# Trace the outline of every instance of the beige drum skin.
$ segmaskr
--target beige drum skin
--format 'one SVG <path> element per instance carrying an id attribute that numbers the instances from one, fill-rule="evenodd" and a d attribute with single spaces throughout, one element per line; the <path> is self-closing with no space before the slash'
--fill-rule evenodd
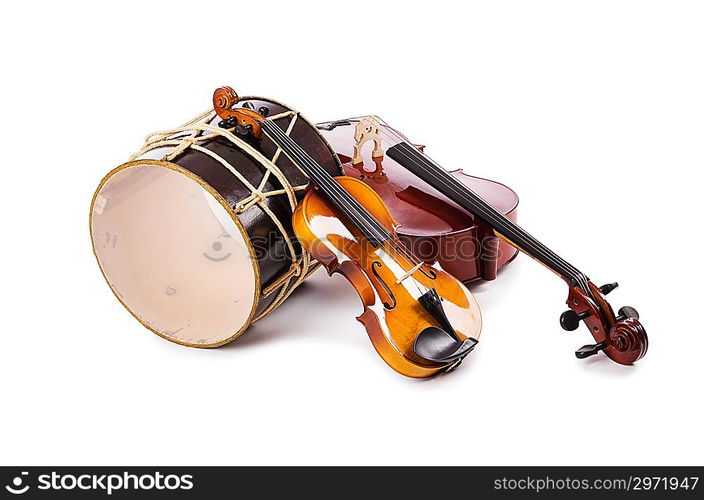
<path id="1" fill-rule="evenodd" d="M 126 165 L 112 172 L 105 178 L 96 194 L 91 212 L 91 231 L 95 253 L 102 271 L 114 293 L 130 312 L 146 327 L 169 340 L 188 345 L 203 346 L 217 346 L 232 340 L 250 323 L 258 298 L 258 276 L 251 246 L 237 217 L 219 194 L 187 171 L 166 163 L 146 161 Z"/>

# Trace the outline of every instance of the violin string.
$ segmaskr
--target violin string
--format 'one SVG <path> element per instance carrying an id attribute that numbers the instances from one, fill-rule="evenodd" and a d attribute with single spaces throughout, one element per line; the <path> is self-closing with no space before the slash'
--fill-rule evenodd
<path id="1" fill-rule="evenodd" d="M 382 229 L 385 237 L 381 240 L 392 239 L 396 241 L 395 237 L 391 234 L 343 188 L 294 141 L 276 124 L 268 121 L 274 126 L 264 126 L 265 131 L 277 137 L 271 137 L 277 144 L 281 141 L 285 143 L 293 150 L 289 153 L 295 153 L 296 160 L 309 169 L 313 177 L 317 177 L 316 182 L 328 196 L 332 197 L 331 201 L 338 203 L 345 212 L 352 210 L 364 215 L 359 220 L 370 219 Z M 429 289 L 413 277 L 412 282 L 421 296 Z M 414 263 L 421 264 L 415 258 L 410 256 L 405 250 L 405 246 L 401 242 L 396 248 L 401 248 L 407 259 Z M 392 252 L 391 257 L 398 261 L 396 257 Z M 348 218 L 352 214 L 346 213 Z M 283 149 L 286 153 L 290 152 Z M 344 199 L 349 197 L 349 200 Z"/>
<path id="2" fill-rule="evenodd" d="M 350 196 L 337 182 L 330 178 L 330 176 L 327 172 L 323 172 L 322 178 L 318 180 L 322 180 L 326 181 L 325 187 L 333 186 L 336 192 L 340 194 L 344 193 L 344 195 L 349 196 L 352 202 L 357 203 L 355 199 Z M 370 219 L 374 221 L 377 225 L 381 227 L 384 232 L 384 236 L 393 240 L 398 243 L 394 235 L 389 233 L 374 217 L 365 210 L 365 215 Z M 416 258 L 405 251 L 405 247 L 402 244 L 401 247 L 409 260 L 415 264 L 419 263 Z M 306 159 L 301 159 L 299 156 L 298 160 L 301 161 L 301 160 L 305 161 L 306 166 L 317 168 L 319 165 L 314 165 Z M 341 196 L 336 196 L 332 193 L 335 199 L 332 201 L 337 201 Z M 280 132 L 277 136 L 282 137 Z M 326 184 L 329 180 L 330 184 Z"/>
<path id="3" fill-rule="evenodd" d="M 392 239 L 396 244 L 396 250 L 400 251 L 412 264 L 416 265 L 420 264 L 421 260 L 422 260 L 409 250 L 405 243 L 399 239 L 395 231 L 392 235 Z M 369 115 L 363 115 L 349 118 L 341 121 L 347 122 L 343 124 L 348 125 L 352 123 L 369 117 Z M 401 141 L 406 141 L 408 140 L 397 131 L 388 126 L 384 126 L 380 129 L 382 133 L 386 128 L 393 130 Z M 381 123 L 385 123 L 379 116 L 372 116 Z M 388 142 L 396 143 L 394 139 L 389 140 L 390 136 L 389 135 Z M 430 266 L 424 260 L 423 265 Z"/>
<path id="4" fill-rule="evenodd" d="M 512 232 L 516 232 L 521 234 L 529 245 L 526 245 L 525 251 L 530 250 L 530 246 L 536 246 L 539 252 L 548 262 L 555 261 L 568 270 L 567 276 L 575 279 L 586 288 L 588 288 L 585 276 L 574 266 L 560 257 L 554 252 L 519 226 L 495 209 L 485 200 L 455 179 L 447 172 L 414 146 L 410 145 L 408 139 L 404 137 L 398 132 L 385 125 L 381 125 L 381 133 L 388 142 L 396 144 L 405 143 L 415 153 L 432 165 L 436 169 L 441 170 L 453 182 L 460 186 L 459 190 L 456 186 L 450 186 L 444 183 L 449 188 L 460 194 L 465 191 L 471 192 L 477 200 L 483 204 L 486 211 L 493 215 L 494 220 L 488 222 L 503 222 Z M 410 162 L 430 173 L 434 173 L 412 157 L 407 153 L 400 150 L 398 151 L 403 154 Z"/>
<path id="5" fill-rule="evenodd" d="M 426 168 L 412 156 L 410 155 L 408 150 L 405 151 L 400 148 L 396 150 L 413 165 L 424 169 L 424 171 L 429 172 L 427 168 Z M 494 223 L 494 225 L 500 227 L 508 224 L 501 224 L 501 222 L 507 223 L 508 219 L 504 221 L 494 215 L 492 210 L 486 210 L 486 205 L 483 207 L 488 213 L 484 215 L 487 216 L 488 221 Z M 459 189 L 452 185 L 445 179 L 437 175 L 433 177 L 436 180 L 450 191 L 454 191 L 456 193 L 462 194 Z M 521 241 L 516 241 L 516 243 L 521 243 Z M 434 173 L 431 170 L 430 173 Z M 475 215 L 481 215 L 480 213 Z"/>
<path id="6" fill-rule="evenodd" d="M 497 226 L 501 226 L 500 222 L 504 222 L 504 233 L 517 233 L 520 238 L 512 238 L 521 249 L 537 257 L 542 257 L 541 261 L 563 276 L 574 279 L 584 290 L 589 292 L 588 280 L 585 275 L 574 267 L 509 219 L 495 209 L 478 195 L 470 190 L 415 147 L 410 145 L 410 140 L 404 136 L 398 131 L 388 126 L 380 117 L 375 117 L 380 123 L 380 135 L 384 136 L 385 140 L 393 145 L 401 143 L 406 143 L 412 151 L 428 162 L 458 185 L 460 189 L 454 189 L 461 194 L 468 191 L 484 204 L 488 222 L 492 222 Z M 407 154 L 403 154 L 411 163 L 425 169 L 421 164 Z M 350 122 L 358 121 L 365 117 L 349 118 Z M 523 238 L 523 244 L 519 240 Z M 406 248 L 402 243 L 402 248 Z"/>
<path id="7" fill-rule="evenodd" d="M 529 236 L 523 230 L 522 234 L 516 231 L 513 225 L 508 223 L 508 219 L 504 217 L 498 218 L 493 213 L 494 209 L 474 193 L 463 186 L 455 179 L 445 173 L 448 177 L 435 175 L 435 179 L 449 191 L 459 195 L 467 195 L 474 204 L 484 210 L 484 214 L 478 214 L 491 223 L 502 233 L 526 251 L 531 251 L 542 258 L 543 262 L 551 267 L 559 269 L 560 274 L 577 280 L 581 286 L 586 284 L 576 269 L 551 251 L 541 243 Z M 415 162 L 415 165 L 422 169 L 427 173 L 434 173 L 420 162 Z M 406 150 L 398 149 L 399 153 L 409 160 L 413 160 Z M 514 231 L 517 235 L 510 235 Z"/>
<path id="8" fill-rule="evenodd" d="M 407 143 L 411 145 L 409 139 L 404 136 L 399 132 L 392 128 L 385 125 L 381 127 L 381 135 L 385 137 L 386 141 L 394 145 L 400 144 L 402 142 Z M 499 216 L 506 219 L 506 221 L 512 223 L 512 221 L 497 211 L 487 202 L 485 202 L 488 207 Z M 403 155 L 414 165 L 418 165 L 418 162 L 414 158 L 410 157 L 406 154 Z M 425 155 L 417 147 L 413 146 L 413 150 L 417 150 L 419 153 Z M 518 225 L 515 229 L 521 229 Z M 468 189 L 467 187 L 463 185 L 464 188 Z M 450 173 L 445 171 L 446 173 Z"/>
<path id="9" fill-rule="evenodd" d="M 351 202 L 355 204 L 359 203 L 343 188 L 335 181 L 331 177 L 327 172 L 322 171 L 322 180 L 331 182 L 324 187 L 333 187 L 336 193 L 343 195 Z M 360 204 L 359 209 L 364 211 L 365 218 L 366 218 L 372 221 L 383 231 L 383 235 L 387 238 L 393 239 L 395 242 L 399 243 L 393 235 L 370 214 Z M 311 157 L 305 158 L 299 157 L 298 161 L 304 161 L 309 168 L 315 168 L 320 174 L 321 168 Z M 407 257 L 412 262 L 415 264 L 419 263 L 416 257 L 405 252 Z M 283 138 L 283 131 L 278 133 L 279 138 Z M 287 136 L 286 136 L 294 145 L 299 146 Z M 337 196 L 336 200 L 340 198 Z"/>
<path id="10" fill-rule="evenodd" d="M 290 144 L 289 140 L 284 138 L 284 134 L 277 131 L 281 127 L 276 126 L 272 127 L 265 126 L 265 130 L 278 145 L 283 146 L 286 153 L 294 156 L 293 160 L 305 167 L 309 176 L 315 178 L 316 182 L 325 194 L 331 197 L 333 202 L 348 213 L 346 214 L 361 230 L 371 232 L 374 238 L 378 238 L 384 236 L 378 229 L 365 220 L 356 206 L 348 200 L 338 194 L 337 190 L 329 181 L 326 176 L 322 175 L 317 165 L 315 165 L 306 158 L 294 147 Z"/>
<path id="11" fill-rule="evenodd" d="M 588 278 L 571 264 L 560 257 L 550 249 L 491 206 L 488 202 L 472 191 L 416 148 L 409 144 L 409 140 L 394 130 L 396 136 L 383 132 L 390 127 L 382 126 L 382 133 L 388 142 L 395 144 L 402 142 L 413 152 L 429 163 L 434 168 L 445 174 L 456 186 L 445 186 L 459 194 L 471 193 L 476 198 L 475 202 L 483 203 L 487 221 L 492 222 L 500 228 L 503 221 L 504 233 L 518 233 L 524 240 L 523 244 L 518 238 L 510 238 L 525 251 L 529 253 L 535 253 L 537 257 L 542 257 L 542 261 L 554 270 L 560 267 L 559 274 L 574 279 L 585 291 L 589 291 Z M 411 163 L 432 174 L 433 172 L 410 156 L 397 148 Z M 434 178 L 439 177 L 434 174 Z"/>
<path id="12" fill-rule="evenodd" d="M 265 126 L 266 132 L 272 132 L 276 137 L 271 138 L 281 145 L 286 144 L 290 151 L 283 150 L 295 156 L 294 160 L 304 165 L 320 187 L 326 195 L 330 196 L 332 202 L 337 204 L 345 211 L 347 216 L 360 228 L 371 232 L 374 238 L 383 241 L 390 237 L 390 233 L 343 188 L 294 141 L 284 133 L 280 127 L 272 122 L 267 121 L 263 123 L 270 123 L 274 126 Z"/>
<path id="13" fill-rule="evenodd" d="M 586 277 L 568 262 L 561 258 L 546 246 L 542 244 L 520 227 L 498 212 L 497 213 L 501 219 L 505 219 L 514 231 L 523 232 L 528 239 L 534 240 L 542 246 L 543 250 L 536 248 L 531 252 L 530 243 L 520 247 L 530 255 L 534 254 L 543 257 L 543 261 L 554 270 L 556 266 L 551 262 L 554 260 L 562 261 L 565 266 L 557 266 L 572 268 L 558 270 L 560 275 L 575 279 L 581 286 L 584 290 L 589 291 Z M 379 129 L 381 138 L 392 145 L 403 143 L 412 144 L 410 140 L 400 132 L 392 127 L 388 126 L 384 120 L 377 116 L 373 116 L 381 125 Z M 368 117 L 369 115 L 348 118 L 346 121 L 353 123 Z M 404 254 L 409 255 L 403 242 L 400 242 L 400 248 Z M 419 163 L 413 159 L 405 155 L 412 164 Z M 496 211 L 491 205 L 487 203 L 489 210 L 493 212 Z M 415 255 L 411 254 L 411 261 L 415 260 Z M 414 145 L 412 150 L 418 150 Z M 466 189 L 466 187 L 460 183 L 461 187 Z M 440 170 L 445 171 L 441 167 L 437 166 Z M 425 156 L 423 152 L 417 151 L 421 154 Z M 520 244 L 517 240 L 515 243 Z"/>
<path id="14" fill-rule="evenodd" d="M 505 228 L 504 233 L 516 233 L 520 238 L 511 237 L 510 241 L 515 243 L 519 248 L 535 258 L 541 257 L 539 260 L 562 276 L 573 279 L 583 289 L 591 295 L 591 291 L 589 287 L 588 278 L 572 264 L 562 258 L 523 229 L 498 211 L 481 197 L 472 191 L 424 154 L 411 144 L 410 140 L 395 129 L 388 126 L 379 116 L 374 116 L 380 123 L 380 135 L 384 136 L 385 140 L 393 145 L 401 143 L 407 143 L 415 153 L 424 158 L 436 169 L 442 172 L 460 187 L 455 189 L 460 195 L 468 191 L 484 204 L 488 222 L 492 222 L 498 227 L 503 220 Z M 419 162 L 405 154 L 404 156 L 413 164 L 423 168 Z M 348 123 L 358 121 L 367 116 L 361 116 L 348 119 Z M 523 239 L 524 244 L 517 240 Z M 430 170 L 429 174 L 433 174 L 433 170 Z M 402 243 L 401 248 L 406 248 Z"/>
<path id="15" fill-rule="evenodd" d="M 552 253 L 554 257 L 560 260 L 565 264 L 571 266 L 573 271 L 578 272 L 576 268 L 560 257 L 541 242 L 535 238 L 522 228 L 509 219 L 503 214 L 497 210 L 489 203 L 479 195 L 457 181 L 456 182 L 462 186 L 462 190 L 466 190 L 471 192 L 484 204 L 486 209 L 494 214 L 495 217 L 504 219 L 507 224 L 511 225 L 514 231 L 522 232 L 525 237 L 534 240 L 535 244 L 543 246 L 544 249 Z M 432 163 L 435 169 L 441 170 L 444 174 L 450 174 L 448 172 L 415 146 L 410 143 L 410 141 L 393 128 L 386 126 L 382 126 L 382 134 L 393 139 L 394 137 L 410 146 L 412 152 L 417 154 L 430 163 Z M 406 158 L 416 165 L 421 166 L 415 159 L 405 154 Z M 397 144 L 400 142 L 388 141 Z"/>
<path id="16" fill-rule="evenodd" d="M 359 221 L 367 220 L 373 221 L 374 225 L 379 227 L 383 233 L 377 232 L 382 237 L 381 241 L 391 240 L 398 244 L 395 247 L 397 251 L 401 251 L 405 258 L 409 260 L 412 266 L 421 264 L 420 260 L 407 250 L 404 244 L 397 240 L 396 236 L 388 230 L 338 183 L 304 150 L 279 127 L 276 123 L 266 120 L 263 125 L 264 130 L 278 145 L 283 146 L 282 142 L 288 145 L 291 151 L 287 151 L 283 148 L 285 153 L 295 153 L 295 160 L 304 165 L 312 176 L 316 177 L 315 181 L 322 189 L 324 193 L 332 198 L 333 203 L 338 203 L 343 210 L 357 212 Z M 413 277 L 412 282 L 421 295 L 429 291 L 427 287 Z M 346 212 L 346 216 L 352 218 L 352 222 L 358 224 L 359 222 L 354 220 L 353 215 Z M 398 260 L 392 252 L 391 256 L 394 260 Z"/>

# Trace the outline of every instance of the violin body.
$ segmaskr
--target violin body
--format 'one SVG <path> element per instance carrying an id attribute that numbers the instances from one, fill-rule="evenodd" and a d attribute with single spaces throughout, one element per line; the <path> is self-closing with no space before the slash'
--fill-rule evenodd
<path id="1" fill-rule="evenodd" d="M 475 299 L 461 282 L 447 273 L 424 263 L 418 264 L 410 259 L 398 239 L 394 238 L 377 247 L 369 244 L 359 232 L 320 195 L 317 188 L 311 188 L 293 214 L 294 231 L 304 248 L 323 264 L 329 274 L 340 273 L 352 284 L 360 296 L 365 311 L 357 318 L 363 324 L 378 354 L 397 372 L 410 377 L 426 378 L 446 371 L 456 363 L 435 363 L 422 358 L 413 350 L 418 332 L 437 325 L 437 321 L 418 303 L 419 287 L 433 288 L 441 298 L 444 310 L 459 339 L 477 338 L 481 330 L 481 315 Z M 336 181 L 375 217 L 389 231 L 395 233 L 397 225 L 379 195 L 363 182 L 350 177 L 336 177 Z"/>
<path id="2" fill-rule="evenodd" d="M 372 124 L 379 129 L 377 134 L 360 135 L 357 126 L 370 117 L 321 123 L 316 125 L 338 155 L 345 175 L 361 180 L 378 193 L 399 225 L 397 233 L 413 254 L 430 264 L 436 264 L 465 283 L 480 280 L 494 280 L 498 271 L 511 262 L 518 254 L 518 250 L 507 242 L 495 238 L 492 230 L 479 219 L 392 159 L 383 154 L 386 149 L 394 145 L 403 137 L 399 132 L 385 124 Z M 459 169 L 450 173 L 470 189 L 478 193 L 509 219 L 516 222 L 519 199 L 513 190 L 501 183 L 468 175 Z"/>

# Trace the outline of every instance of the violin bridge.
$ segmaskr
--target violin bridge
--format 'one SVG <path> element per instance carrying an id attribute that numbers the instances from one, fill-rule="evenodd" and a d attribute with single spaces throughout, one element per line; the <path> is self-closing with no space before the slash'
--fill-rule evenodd
<path id="1" fill-rule="evenodd" d="M 355 126 L 354 138 L 355 142 L 353 149 L 352 165 L 357 165 L 363 163 L 362 152 L 362 148 L 365 143 L 369 141 L 374 141 L 374 148 L 372 152 L 372 158 L 382 158 L 384 154 L 381 144 L 380 127 L 379 121 L 374 116 L 368 116 L 359 120 Z"/>
<path id="2" fill-rule="evenodd" d="M 420 262 L 404 274 L 404 275 L 397 279 L 396 284 L 399 285 L 405 280 L 422 267 L 424 263 Z"/>

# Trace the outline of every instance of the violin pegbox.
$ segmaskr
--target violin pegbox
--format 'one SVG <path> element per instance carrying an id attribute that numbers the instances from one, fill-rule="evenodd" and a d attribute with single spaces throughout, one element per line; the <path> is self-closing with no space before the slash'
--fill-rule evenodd
<path id="1" fill-rule="evenodd" d="M 622 307 L 616 315 L 604 296 L 617 287 L 617 283 L 608 284 L 598 288 L 589 281 L 589 293 L 576 286 L 571 286 L 567 304 L 571 308 L 560 316 L 561 327 L 568 331 L 576 330 L 581 321 L 587 326 L 597 343 L 585 345 L 575 351 L 576 358 L 583 359 L 602 352 L 608 357 L 619 364 L 629 365 L 640 359 L 646 354 L 648 347 L 648 338 L 645 329 L 639 321 L 639 315 L 635 308 L 628 306 Z"/>
<path id="2" fill-rule="evenodd" d="M 256 112 L 265 117 L 267 117 L 270 111 L 268 107 L 264 106 L 260 106 L 256 111 Z M 249 101 L 247 101 L 243 103 L 242 107 L 253 111 L 255 110 L 255 106 Z"/>
<path id="3" fill-rule="evenodd" d="M 233 108 L 240 100 L 236 92 L 230 87 L 225 86 L 217 88 L 213 95 L 213 103 L 214 109 L 218 116 L 222 119 L 219 125 L 222 128 L 230 129 L 234 128 L 236 133 L 243 136 L 251 136 L 258 140 L 262 138 L 261 122 L 269 111 L 265 106 L 260 107 L 260 112 L 255 111 L 250 103 L 246 102 L 239 108 Z"/>

